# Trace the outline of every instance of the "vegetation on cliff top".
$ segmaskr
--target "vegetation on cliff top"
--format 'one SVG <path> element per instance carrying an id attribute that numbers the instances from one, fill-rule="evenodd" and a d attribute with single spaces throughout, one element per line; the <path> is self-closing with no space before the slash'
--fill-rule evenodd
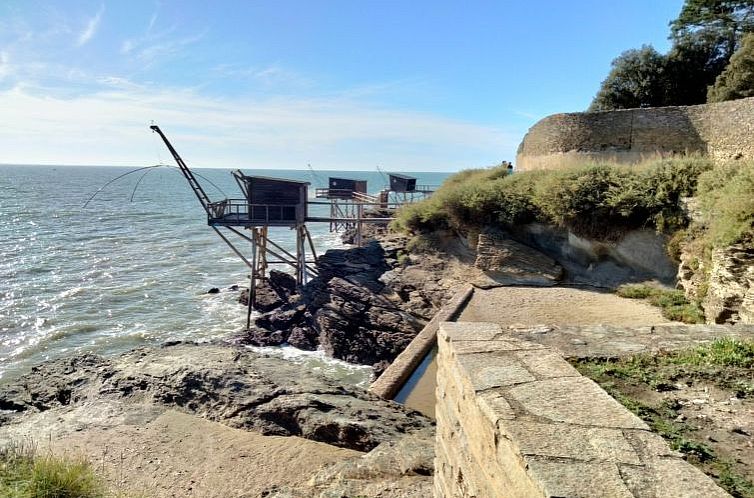
<path id="1" fill-rule="evenodd" d="M 394 227 L 401 230 L 418 233 L 444 229 L 451 229 L 461 232 L 492 226 L 510 229 L 519 225 L 536 221 L 565 227 L 582 236 L 604 240 L 615 239 L 627 230 L 644 227 L 654 228 L 660 231 L 671 231 L 687 224 L 681 198 L 694 195 L 700 175 L 713 169 L 711 161 L 700 156 L 674 159 L 666 159 L 635 166 L 620 166 L 605 164 L 594 164 L 560 170 L 527 172 L 508 175 L 503 167 L 463 171 L 449 178 L 433 196 L 419 203 L 404 207 L 398 214 Z"/>

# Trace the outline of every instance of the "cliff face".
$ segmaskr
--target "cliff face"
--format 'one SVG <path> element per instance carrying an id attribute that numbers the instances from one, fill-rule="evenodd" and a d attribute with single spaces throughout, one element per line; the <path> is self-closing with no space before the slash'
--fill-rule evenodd
<path id="1" fill-rule="evenodd" d="M 739 323 L 754 324 L 754 248 L 751 244 L 743 243 L 720 249 L 713 249 L 709 264 L 704 262 L 687 253 L 683 254 L 678 275 L 678 284 L 690 300 L 699 300 L 704 311 L 708 323 Z"/>
<path id="2" fill-rule="evenodd" d="M 754 157 L 754 98 L 703 105 L 623 110 L 604 112 L 555 114 L 542 119 L 529 130 L 519 147 L 517 157 L 517 170 L 557 169 L 586 160 L 601 160 L 630 164 L 653 157 L 689 153 L 705 154 L 718 161 Z"/>

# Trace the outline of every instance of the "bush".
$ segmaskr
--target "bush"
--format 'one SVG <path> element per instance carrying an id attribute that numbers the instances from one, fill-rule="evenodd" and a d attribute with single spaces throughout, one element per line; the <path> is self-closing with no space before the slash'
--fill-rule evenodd
<path id="1" fill-rule="evenodd" d="M 81 458 L 67 459 L 49 455 L 39 456 L 34 445 L 13 444 L 0 449 L 0 496 L 18 498 L 100 498 L 106 496 L 105 488 L 100 479 L 95 475 L 89 462 Z"/>
<path id="2" fill-rule="evenodd" d="M 705 173 L 700 176 L 697 195 L 707 228 L 706 237 L 706 246 L 711 247 L 721 247 L 744 241 L 751 237 L 754 229 L 754 174 L 754 162 L 732 163 L 714 169 Z"/>
<path id="3" fill-rule="evenodd" d="M 582 236 L 607 240 L 616 238 L 629 229 L 641 227 L 654 227 L 661 231 L 668 231 L 685 225 L 686 221 L 680 202 L 680 198 L 693 194 L 698 176 L 712 167 L 710 161 L 699 157 L 668 159 L 632 167 L 598 164 L 553 171 L 526 172 L 509 175 L 501 168 L 464 171 L 450 177 L 430 199 L 401 208 L 393 225 L 395 229 L 416 233 L 449 228 L 461 232 L 488 226 L 509 228 L 536 221 L 567 227 Z"/>

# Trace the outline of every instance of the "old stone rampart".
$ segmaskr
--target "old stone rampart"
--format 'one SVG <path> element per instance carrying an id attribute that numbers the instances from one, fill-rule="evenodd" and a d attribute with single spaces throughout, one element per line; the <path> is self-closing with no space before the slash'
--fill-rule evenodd
<path id="1" fill-rule="evenodd" d="M 754 159 L 754 97 L 732 101 L 701 105 L 622 110 L 590 113 L 568 113 L 551 115 L 541 120 L 530 129 L 519 146 L 516 166 L 518 170 L 556 169 L 590 160 L 632 164 L 647 159 L 691 153 L 707 155 L 717 161 L 736 159 Z"/>
<path id="2" fill-rule="evenodd" d="M 436 406 L 437 430 L 434 485 L 436 498 L 475 497 L 624 497 L 629 498 L 658 497 L 713 498 L 730 496 L 710 479 L 671 450 L 661 437 L 651 432 L 645 423 L 622 406 L 591 380 L 582 376 L 554 350 L 544 345 L 510 336 L 496 324 L 447 322 L 440 325 Z"/>

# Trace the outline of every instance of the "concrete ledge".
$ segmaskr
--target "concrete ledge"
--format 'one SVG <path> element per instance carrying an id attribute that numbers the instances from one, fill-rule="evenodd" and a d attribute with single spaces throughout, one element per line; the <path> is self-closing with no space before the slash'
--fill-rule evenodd
<path id="1" fill-rule="evenodd" d="M 437 427 L 435 471 L 435 497 L 513 497 L 599 497 L 654 498 L 658 497 L 713 498 L 730 496 L 705 475 L 670 449 L 661 437 L 651 432 L 644 422 L 626 409 L 591 380 L 580 375 L 558 352 L 543 345 L 513 337 L 495 324 L 477 323 L 442 323 L 438 332 Z"/>
<path id="2" fill-rule="evenodd" d="M 440 323 L 452 321 L 457 318 L 475 291 L 472 285 L 466 285 L 457 292 L 446 305 L 442 307 L 405 349 L 397 357 L 393 362 L 374 383 L 370 385 L 369 391 L 385 399 L 393 399 L 396 394 L 436 343 L 437 333 Z"/>

